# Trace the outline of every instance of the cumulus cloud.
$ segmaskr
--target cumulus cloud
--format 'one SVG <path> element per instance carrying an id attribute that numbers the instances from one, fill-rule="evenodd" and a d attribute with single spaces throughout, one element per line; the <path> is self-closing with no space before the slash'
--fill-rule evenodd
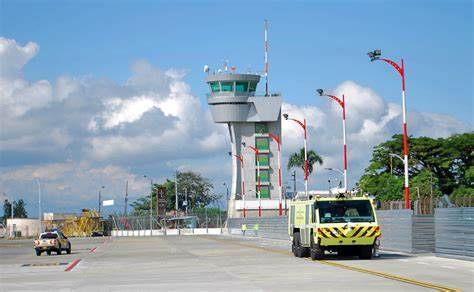
<path id="1" fill-rule="evenodd" d="M 371 89 L 360 85 L 352 81 L 345 81 L 331 91 L 333 95 L 340 96 L 345 95 L 348 156 L 348 162 L 350 181 L 353 185 L 362 174 L 369 161 L 373 147 L 397 133 L 401 133 L 402 117 L 401 106 L 388 102 Z M 307 118 L 309 133 L 309 148 L 313 149 L 323 156 L 324 163 L 323 167 L 316 167 L 314 187 L 325 187 L 325 180 L 321 177 L 327 177 L 328 173 L 323 168 L 343 168 L 342 153 L 342 135 L 341 108 L 337 103 L 328 99 L 320 108 L 312 106 L 297 106 L 285 103 L 282 110 L 299 119 Z M 446 137 L 455 133 L 460 133 L 472 131 L 471 127 L 452 117 L 432 113 L 408 112 L 409 134 L 413 136 Z M 295 152 L 302 147 L 303 132 L 297 124 L 283 121 L 283 128 L 285 148 L 287 153 Z"/>
<path id="2" fill-rule="evenodd" d="M 131 67 L 131 76 L 122 85 L 108 79 L 71 76 L 59 76 L 53 84 L 46 80 L 30 82 L 23 78 L 23 67 L 40 51 L 36 43 L 21 45 L 10 39 L 0 38 L 0 113 L 2 117 L 0 136 L 0 193 L 27 195 L 31 203 L 35 201 L 35 177 L 42 180 L 50 204 L 65 204 L 70 207 L 95 207 L 94 202 L 98 186 L 107 185 L 108 197 L 119 199 L 123 196 L 125 179 L 129 181 L 132 193 L 146 192 L 147 186 L 142 174 L 154 177 L 156 181 L 169 177 L 174 169 L 199 171 L 213 179 L 218 187 L 223 180 L 230 180 L 230 160 L 226 153 L 229 147 L 227 127 L 213 123 L 209 111 L 193 93 L 190 87 L 184 80 L 187 70 L 172 69 L 162 70 L 143 60 L 135 62 Z M 368 161 L 373 146 L 401 131 L 401 106 L 387 102 L 373 90 L 347 80 L 331 91 L 337 95 L 346 94 L 350 177 L 352 184 L 360 176 Z M 296 118 L 307 118 L 309 133 L 309 146 L 323 156 L 325 167 L 342 167 L 341 148 L 342 141 L 341 110 L 337 104 L 328 100 L 319 107 L 283 103 L 283 110 Z M 409 112 L 410 134 L 439 137 L 472 130 L 469 126 L 451 117 L 431 113 Z M 283 121 L 284 163 L 289 154 L 302 147 L 303 132 L 297 124 Z M 321 188 L 328 175 L 318 166 L 312 178 L 314 188 Z"/>

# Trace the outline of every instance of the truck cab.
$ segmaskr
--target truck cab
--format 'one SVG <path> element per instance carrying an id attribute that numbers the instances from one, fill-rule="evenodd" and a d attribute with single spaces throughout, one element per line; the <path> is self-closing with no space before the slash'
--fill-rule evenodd
<path id="1" fill-rule="evenodd" d="M 310 256 L 314 260 L 323 258 L 326 251 L 331 252 L 337 252 L 338 255 L 347 256 L 357 255 L 362 259 L 371 259 L 373 255 L 377 254 L 381 232 L 373 205 L 373 201 L 367 197 L 348 197 L 340 195 L 336 197 L 323 198 L 318 196 L 313 198 L 293 201 L 290 204 L 290 209 L 288 229 L 289 235 L 292 241 L 292 251 L 295 256 L 300 257 Z"/>

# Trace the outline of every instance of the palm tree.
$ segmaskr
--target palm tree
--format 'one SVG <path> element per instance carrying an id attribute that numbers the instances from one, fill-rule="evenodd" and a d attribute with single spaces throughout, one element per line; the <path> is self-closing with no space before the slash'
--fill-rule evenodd
<path id="1" fill-rule="evenodd" d="M 294 167 L 299 167 L 303 169 L 304 172 L 304 148 L 301 148 L 300 152 L 298 153 L 294 153 L 290 155 L 287 166 L 288 170 L 289 170 Z M 313 170 L 313 165 L 318 162 L 319 166 L 323 164 L 323 160 L 315 151 L 311 150 L 310 149 L 307 153 L 308 165 L 308 174 L 311 174 Z"/>

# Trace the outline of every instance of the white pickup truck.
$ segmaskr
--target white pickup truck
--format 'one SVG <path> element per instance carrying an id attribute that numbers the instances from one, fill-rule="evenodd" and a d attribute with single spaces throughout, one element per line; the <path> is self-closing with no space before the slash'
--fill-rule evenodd
<path id="1" fill-rule="evenodd" d="M 41 233 L 38 239 L 34 243 L 34 247 L 37 256 L 40 256 L 42 252 L 46 251 L 47 254 L 50 255 L 52 251 L 56 252 L 59 256 L 64 249 L 69 255 L 71 252 L 71 244 L 67 237 L 63 233 L 59 231 L 52 231 L 48 232 Z"/>

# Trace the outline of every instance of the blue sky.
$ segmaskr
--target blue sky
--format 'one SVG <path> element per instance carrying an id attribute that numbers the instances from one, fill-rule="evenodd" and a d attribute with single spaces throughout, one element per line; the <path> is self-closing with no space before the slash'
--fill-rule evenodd
<path id="1" fill-rule="evenodd" d="M 249 67 L 256 70 L 262 68 L 262 19 L 268 18 L 270 22 L 270 34 L 271 88 L 284 94 L 287 100 L 299 104 L 318 103 L 312 94 L 317 87 L 331 88 L 345 80 L 352 80 L 371 87 L 391 101 L 399 102 L 399 78 L 384 64 L 371 64 L 364 54 L 371 48 L 381 48 L 390 58 L 404 57 L 406 62 L 408 106 L 414 110 L 435 112 L 454 116 L 472 124 L 472 1 L 319 1 L 273 2 L 237 1 L 223 3 L 216 1 L 120 1 L 116 4 L 109 1 L 69 1 L 67 5 L 59 1 L 2 1 L 1 34 L 21 42 L 35 41 L 41 45 L 41 53 L 25 68 L 26 79 L 46 79 L 53 81 L 60 75 L 91 75 L 98 78 L 106 77 L 120 82 L 129 77 L 129 64 L 138 59 L 145 59 L 162 68 L 183 68 L 189 70 L 187 80 L 196 94 L 202 97 L 207 89 L 203 81 L 202 66 L 206 64 L 218 66 L 224 58 L 242 69 Z"/>
<path id="2" fill-rule="evenodd" d="M 374 146 L 400 132 L 400 76 L 385 63 L 371 63 L 365 53 L 379 47 L 386 56 L 398 61 L 403 56 L 406 66 L 409 133 L 416 136 L 444 137 L 473 129 L 473 49 L 472 45 L 473 5 L 471 1 L 53 1 L 0 1 L 0 65 L 9 70 L 0 70 L 0 113 L 2 120 L 0 139 L 0 196 L 26 199 L 31 216 L 36 216 L 36 176 L 42 180 L 45 211 L 70 211 L 96 207 L 98 186 L 106 185 L 105 197 L 122 202 L 125 179 L 129 181 L 131 201 L 148 190 L 149 183 L 143 179 L 143 173 L 153 177 L 155 181 L 162 181 L 177 169 L 198 171 L 213 181 L 217 193 L 225 193 L 221 182 L 230 180 L 229 142 L 226 127 L 216 126 L 210 119 L 204 93 L 208 91 L 202 70 L 205 64 L 217 69 L 225 58 L 243 72 L 249 67 L 255 72 L 263 69 L 263 19 L 269 19 L 270 63 L 270 89 L 284 94 L 283 110 L 293 115 L 307 118 L 310 129 L 310 146 L 323 156 L 324 166 L 316 169 L 311 181 L 311 188 L 327 188 L 327 179 L 334 179 L 334 174 L 324 171 L 322 167 L 341 167 L 340 150 L 341 136 L 339 107 L 315 95 L 316 88 L 330 89 L 337 94 L 345 93 L 347 102 L 349 165 L 350 186 L 354 185 L 366 167 Z M 301 130 L 283 123 L 284 159 L 301 146 Z M 284 181 L 290 179 L 285 170 Z"/>

